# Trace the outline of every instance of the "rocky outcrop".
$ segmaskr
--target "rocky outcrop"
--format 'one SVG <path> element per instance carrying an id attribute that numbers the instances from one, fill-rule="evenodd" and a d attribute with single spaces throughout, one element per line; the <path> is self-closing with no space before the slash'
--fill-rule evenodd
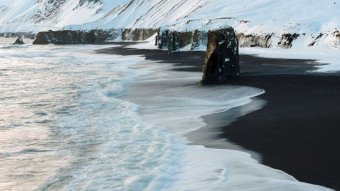
<path id="1" fill-rule="evenodd" d="M 314 41 L 307 46 L 314 46 L 320 39 L 321 38 L 322 38 L 324 34 L 321 33 L 313 40 Z"/>
<path id="2" fill-rule="evenodd" d="M 171 31 L 168 36 L 167 41 L 168 47 L 168 51 L 171 52 L 177 51 L 185 47 L 190 46 L 190 50 L 193 42 L 193 32 L 183 32 Z"/>
<path id="3" fill-rule="evenodd" d="M 274 34 L 261 35 L 257 35 L 249 34 L 247 35 L 243 33 L 238 33 L 240 34 L 237 34 L 239 41 L 240 47 L 255 47 L 270 48 L 271 46 L 271 39 L 273 35 Z"/>
<path id="4" fill-rule="evenodd" d="M 158 32 L 158 29 L 124 29 L 122 32 L 122 40 L 127 41 L 142 41 L 147 39 Z"/>
<path id="5" fill-rule="evenodd" d="M 33 44 L 60 44 L 58 45 L 65 44 L 98 44 L 103 43 L 108 40 L 113 40 L 120 39 L 124 41 L 140 41 L 148 39 L 158 31 L 157 29 L 113 29 L 111 30 L 102 30 L 80 31 L 67 30 L 59 31 L 52 31 L 42 32 L 38 33 L 36 38 Z"/>
<path id="6" fill-rule="evenodd" d="M 340 32 L 339 31 L 335 31 L 337 32 L 334 32 L 335 37 L 336 35 L 337 40 L 339 40 L 340 42 Z"/>
<path id="7" fill-rule="evenodd" d="M 283 34 L 281 37 L 280 41 L 278 42 L 278 46 L 282 48 L 291 48 L 292 46 L 292 42 L 297 39 L 300 35 L 298 34 L 294 33 L 292 34 Z"/>
<path id="8" fill-rule="evenodd" d="M 207 45 L 208 41 L 208 33 L 204 31 L 195 30 L 193 34 L 193 38 L 192 43 L 191 50 L 194 50 L 200 48 L 200 46 L 204 46 Z"/>
<path id="9" fill-rule="evenodd" d="M 336 31 L 333 33 L 336 39 L 335 45 L 338 46 L 340 46 L 340 32 L 338 31 Z"/>
<path id="10" fill-rule="evenodd" d="M 25 44 L 23 40 L 23 37 L 19 36 L 21 37 L 18 37 L 14 43 L 14 45 L 20 45 Z"/>
<path id="11" fill-rule="evenodd" d="M 110 32 L 106 31 L 99 30 L 83 31 L 77 31 L 66 30 L 62 31 L 55 31 L 39 32 L 37 35 L 36 39 L 34 40 L 33 44 L 51 44 L 49 43 L 61 45 L 62 44 L 97 44 L 102 43 L 110 36 Z"/>
<path id="12" fill-rule="evenodd" d="M 168 46 L 168 38 L 170 31 L 168 30 L 161 30 L 159 29 L 157 33 L 156 39 L 156 43 L 155 44 L 157 45 L 158 49 L 166 49 Z"/>
<path id="13" fill-rule="evenodd" d="M 236 78 L 240 75 L 239 56 L 239 48 L 238 39 L 233 29 L 231 28 L 222 29 L 208 32 L 208 41 L 207 48 L 205 56 L 205 62 L 203 68 L 203 72 L 202 83 L 203 85 L 224 83 L 230 79 Z"/>
<path id="14" fill-rule="evenodd" d="M 186 50 L 194 50 L 198 48 L 202 45 L 206 46 L 208 37 L 207 32 L 203 31 L 196 30 L 194 31 L 186 31 L 184 32 L 180 31 L 160 30 L 156 38 L 156 46 L 157 44 L 159 49 L 166 49 L 171 53 L 175 51 L 178 51 L 184 48 L 186 48 Z"/>

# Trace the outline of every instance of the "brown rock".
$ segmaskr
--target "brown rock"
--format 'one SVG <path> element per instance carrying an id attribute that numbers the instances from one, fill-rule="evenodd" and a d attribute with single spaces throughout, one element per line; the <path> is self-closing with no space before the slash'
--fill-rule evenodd
<path id="1" fill-rule="evenodd" d="M 238 77 L 240 75 L 239 58 L 239 46 L 237 36 L 232 28 L 225 28 L 227 29 L 214 30 L 208 32 L 208 40 L 207 49 L 205 57 L 205 62 L 203 68 L 203 74 L 202 83 L 203 85 L 210 84 L 214 84 L 223 83 L 231 79 Z"/>

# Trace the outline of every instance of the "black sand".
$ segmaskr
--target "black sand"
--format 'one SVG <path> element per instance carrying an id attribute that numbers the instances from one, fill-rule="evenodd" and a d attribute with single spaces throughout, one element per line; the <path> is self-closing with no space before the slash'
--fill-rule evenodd
<path id="1" fill-rule="evenodd" d="M 292 175 L 301 181 L 322 185 L 338 189 L 340 188 L 340 96 L 340 77 L 336 76 L 288 75 L 277 76 L 273 75 L 266 76 L 243 76 L 237 84 L 242 85 L 249 85 L 262 88 L 266 90 L 266 94 L 259 96 L 268 102 L 266 106 L 260 110 L 240 118 L 231 124 L 224 128 L 223 136 L 227 137 L 231 141 L 235 142 L 251 150 L 259 152 L 263 157 L 263 163 L 267 165 L 284 171 Z"/>
<path id="2" fill-rule="evenodd" d="M 241 79 L 229 83 L 236 85 L 245 85 L 264 89 L 266 93 L 259 97 L 267 101 L 267 105 L 262 109 L 239 118 L 224 128 L 221 136 L 248 149 L 258 152 L 262 155 L 264 164 L 284 171 L 301 181 L 321 185 L 340 190 L 340 74 L 313 74 L 306 71 L 313 70 L 314 65 L 311 60 L 266 59 L 247 55 L 241 55 Z M 182 66 L 190 66 L 187 68 L 177 70 L 196 71 L 201 71 L 204 56 L 204 52 L 183 52 L 170 55 L 166 52 L 154 50 L 137 50 L 118 47 L 99 51 L 101 53 L 109 53 L 125 55 L 144 55 L 146 59 L 159 61 L 167 63 L 175 63 Z"/>

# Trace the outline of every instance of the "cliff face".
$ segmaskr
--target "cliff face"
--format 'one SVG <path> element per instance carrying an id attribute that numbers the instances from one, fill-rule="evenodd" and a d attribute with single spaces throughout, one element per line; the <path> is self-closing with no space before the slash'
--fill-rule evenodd
<path id="1" fill-rule="evenodd" d="M 236 78 L 240 75 L 239 56 L 239 52 L 238 48 L 239 46 L 237 36 L 232 28 L 227 28 L 225 29 L 216 30 L 212 31 L 209 31 L 208 36 L 208 41 L 207 48 L 205 56 L 205 62 L 203 66 L 203 74 L 202 83 L 203 85 L 210 84 L 214 84 L 223 83 L 231 79 Z"/>
<path id="2" fill-rule="evenodd" d="M 39 32 L 34 40 L 33 44 L 98 44 L 103 43 L 108 40 L 115 40 L 120 39 L 126 41 L 142 41 L 147 39 L 159 31 L 155 29 L 122 29 L 102 30 L 92 30 L 88 31 L 80 30 L 71 30 L 51 31 Z"/>
<path id="3" fill-rule="evenodd" d="M 71 31 L 65 30 L 63 31 L 55 31 L 39 32 L 37 36 L 33 43 L 34 44 L 50 44 L 50 43 L 59 45 L 64 44 L 95 44 L 102 43 L 112 34 L 108 31 L 93 30 L 91 31 Z"/>
<path id="4" fill-rule="evenodd" d="M 247 0 L 174 0 L 170 1 L 166 0 L 133 0 L 119 8 L 115 9 L 109 14 L 97 21 L 83 25 L 78 25 L 68 26 L 67 29 L 80 30 L 87 30 L 95 28 L 107 29 L 114 28 L 159 28 L 172 30 L 180 32 L 188 32 L 197 30 L 206 31 L 213 30 L 230 26 L 234 28 L 240 38 L 240 45 L 244 47 L 258 46 L 267 48 L 274 47 L 286 48 L 295 47 L 324 46 L 336 47 L 340 48 L 336 34 L 340 27 L 340 16 L 338 13 L 340 9 L 340 4 L 333 1 L 302 0 L 289 2 L 282 0 L 255 1 Z"/>

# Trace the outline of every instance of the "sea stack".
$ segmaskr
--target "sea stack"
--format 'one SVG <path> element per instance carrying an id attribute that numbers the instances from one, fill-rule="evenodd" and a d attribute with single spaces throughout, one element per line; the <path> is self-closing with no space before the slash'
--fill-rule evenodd
<path id="1" fill-rule="evenodd" d="M 14 43 L 14 45 L 20 45 L 24 44 L 23 37 L 21 36 L 19 37 L 18 37 Z"/>
<path id="2" fill-rule="evenodd" d="M 205 56 L 205 62 L 203 68 L 203 74 L 202 83 L 203 85 L 224 83 L 231 79 L 237 78 L 240 74 L 239 57 L 239 45 L 237 37 L 233 28 L 228 28 L 209 31 L 208 34 L 208 41 L 207 48 Z"/>

